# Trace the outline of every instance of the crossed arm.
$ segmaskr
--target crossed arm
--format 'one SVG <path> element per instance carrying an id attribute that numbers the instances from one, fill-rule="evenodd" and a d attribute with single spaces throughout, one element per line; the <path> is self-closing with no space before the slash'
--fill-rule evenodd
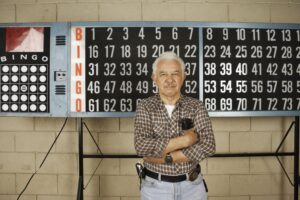
<path id="1" fill-rule="evenodd" d="M 170 139 L 168 144 L 160 157 L 144 157 L 143 159 L 148 162 L 160 164 L 166 163 L 165 162 L 164 158 L 167 153 L 170 153 L 173 159 L 173 162 L 178 162 L 176 163 L 182 162 L 186 162 L 190 161 L 190 159 L 184 155 L 181 149 L 186 148 L 193 145 L 194 144 L 198 141 L 197 135 L 194 128 L 185 131 L 184 135 L 174 138 Z"/>

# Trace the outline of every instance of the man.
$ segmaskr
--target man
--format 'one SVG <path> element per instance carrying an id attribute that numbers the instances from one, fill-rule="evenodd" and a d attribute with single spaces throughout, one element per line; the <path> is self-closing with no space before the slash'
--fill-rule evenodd
<path id="1" fill-rule="evenodd" d="M 143 156 L 144 160 L 144 168 L 145 177 L 143 180 L 141 190 L 141 200 L 207 200 L 207 195 L 205 185 L 201 175 L 198 163 L 215 152 L 215 141 L 210 120 L 207 112 L 204 106 L 199 100 L 182 95 L 180 91 L 185 79 L 184 64 L 181 58 L 172 52 L 165 52 L 154 61 L 153 68 L 152 79 L 158 88 L 160 93 L 143 100 L 138 104 L 136 112 L 134 137 L 135 147 L 138 155 Z M 187 130 L 182 130 L 181 125 L 183 119 L 191 119 L 193 123 L 193 127 Z"/>

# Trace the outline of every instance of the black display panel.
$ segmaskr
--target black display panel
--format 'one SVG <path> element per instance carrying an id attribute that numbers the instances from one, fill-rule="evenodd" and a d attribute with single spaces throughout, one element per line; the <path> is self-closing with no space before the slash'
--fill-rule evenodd
<path id="1" fill-rule="evenodd" d="M 49 100 L 49 77 L 50 55 L 50 27 L 43 27 L 25 26 L 23 27 L 0 27 L 0 106 L 0 113 L 49 113 L 50 109 Z"/>
<path id="2" fill-rule="evenodd" d="M 203 28 L 203 101 L 210 112 L 226 112 L 230 111 L 239 112 L 268 112 L 279 111 L 283 112 L 296 111 L 300 110 L 300 29 L 264 28 L 243 28 L 239 27 L 235 28 L 226 27 L 222 28 L 214 27 Z"/>
<path id="3" fill-rule="evenodd" d="M 157 57 L 165 51 L 173 51 L 182 57 L 185 63 L 187 77 L 182 89 L 182 93 L 200 99 L 199 70 L 199 28 L 191 27 L 131 27 L 127 27 L 72 27 L 72 58 L 71 67 L 73 68 L 71 84 L 71 112 L 81 113 L 122 112 L 134 112 L 138 101 L 143 98 L 151 96 L 157 92 L 157 88 L 153 84 L 151 79 L 152 69 L 152 64 Z"/>

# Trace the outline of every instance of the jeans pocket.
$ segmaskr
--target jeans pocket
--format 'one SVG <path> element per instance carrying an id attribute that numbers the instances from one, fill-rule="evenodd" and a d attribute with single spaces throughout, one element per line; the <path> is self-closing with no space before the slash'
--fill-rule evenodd
<path id="1" fill-rule="evenodd" d="M 203 181 L 203 179 L 201 175 L 199 174 L 197 178 L 193 181 L 191 183 L 194 185 L 198 185 L 202 183 Z"/>

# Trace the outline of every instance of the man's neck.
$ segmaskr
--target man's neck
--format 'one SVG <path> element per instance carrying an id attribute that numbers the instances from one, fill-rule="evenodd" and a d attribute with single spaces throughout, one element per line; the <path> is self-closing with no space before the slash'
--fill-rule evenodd
<path id="1" fill-rule="evenodd" d="M 171 97 L 168 97 L 160 95 L 160 97 L 162 101 L 165 105 L 175 105 L 178 100 L 180 97 L 180 95 L 175 96 Z"/>

